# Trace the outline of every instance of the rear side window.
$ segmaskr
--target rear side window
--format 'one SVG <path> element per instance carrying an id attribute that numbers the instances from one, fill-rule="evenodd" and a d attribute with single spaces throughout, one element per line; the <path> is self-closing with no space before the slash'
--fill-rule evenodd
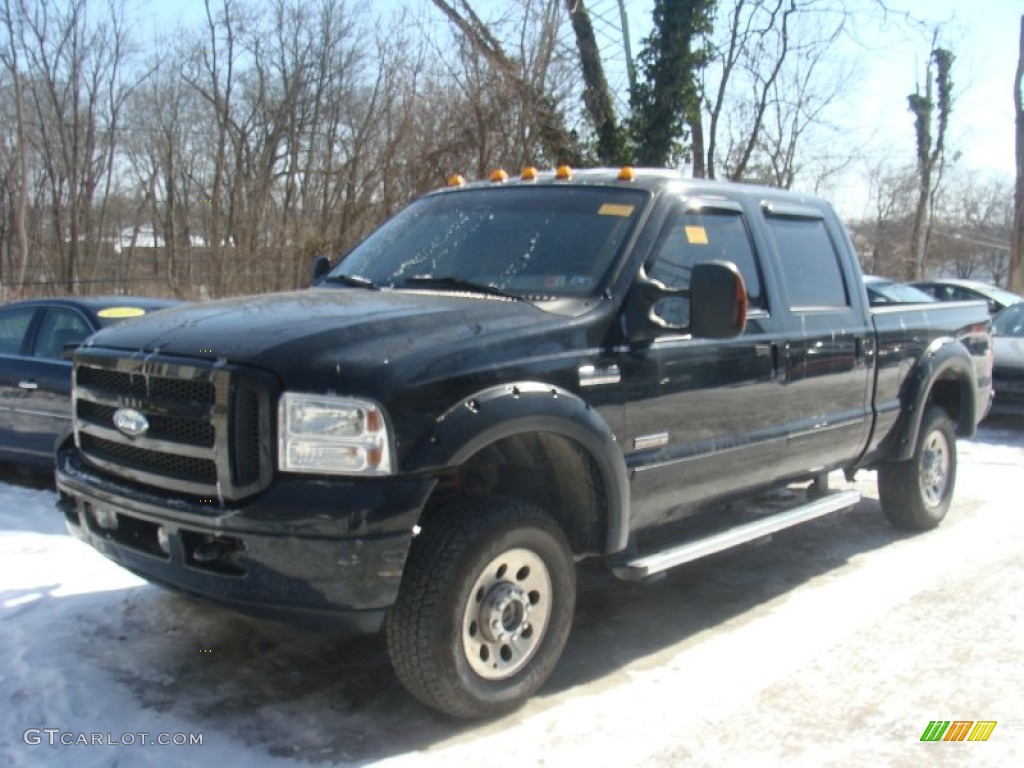
<path id="1" fill-rule="evenodd" d="M 774 239 L 793 309 L 847 308 L 850 304 L 836 250 L 822 219 L 768 215 L 766 219 L 769 231 Z"/>
<path id="2" fill-rule="evenodd" d="M 28 307 L 7 310 L 0 313 L 0 354 L 15 355 L 20 354 L 24 338 L 35 313 L 35 308 Z"/>

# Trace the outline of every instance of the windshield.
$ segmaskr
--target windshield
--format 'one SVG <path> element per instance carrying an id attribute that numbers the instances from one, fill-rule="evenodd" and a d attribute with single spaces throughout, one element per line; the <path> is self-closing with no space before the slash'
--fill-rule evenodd
<path id="1" fill-rule="evenodd" d="M 637 222 L 648 194 L 643 191 L 592 187 L 564 187 L 538 186 L 471 189 L 431 195 L 416 201 L 369 236 L 336 266 L 327 279 L 359 278 L 376 286 L 406 289 L 480 289 L 530 299 L 593 295 Z"/>
<path id="2" fill-rule="evenodd" d="M 986 285 L 978 289 L 980 292 L 1004 306 L 1009 306 L 1022 302 L 1022 297 L 1016 294 L 998 287 Z"/>

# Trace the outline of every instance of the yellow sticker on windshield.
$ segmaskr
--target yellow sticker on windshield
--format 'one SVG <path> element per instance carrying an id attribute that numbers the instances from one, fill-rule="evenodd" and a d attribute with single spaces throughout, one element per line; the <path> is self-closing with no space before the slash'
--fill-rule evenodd
<path id="1" fill-rule="evenodd" d="M 606 203 L 601 205 L 598 212 L 599 215 L 607 216 L 628 217 L 632 215 L 636 207 L 632 205 Z"/>
<path id="2" fill-rule="evenodd" d="M 102 318 L 128 318 L 141 316 L 145 314 L 145 310 L 138 307 L 107 307 L 98 311 L 97 315 Z"/>
<path id="3" fill-rule="evenodd" d="M 685 232 L 688 242 L 691 244 L 707 245 L 709 241 L 705 228 L 701 226 L 685 226 Z"/>

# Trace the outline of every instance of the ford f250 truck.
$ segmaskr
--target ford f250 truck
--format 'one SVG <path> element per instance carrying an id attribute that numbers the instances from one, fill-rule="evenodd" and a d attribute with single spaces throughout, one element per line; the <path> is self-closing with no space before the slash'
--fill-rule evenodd
<path id="1" fill-rule="evenodd" d="M 399 680 L 424 703 L 459 717 L 494 716 L 518 706 L 546 680 L 564 648 L 574 613 L 576 561 L 599 557 L 619 578 L 644 580 L 665 569 L 857 503 L 857 491 L 828 488 L 828 472 L 876 469 L 883 512 L 899 528 L 924 531 L 939 524 L 949 508 L 956 472 L 956 435 L 970 436 L 990 405 L 991 343 L 988 310 L 978 303 L 869 308 L 854 248 L 832 208 L 821 200 L 769 188 L 684 179 L 667 171 L 561 169 L 467 184 L 461 179 L 408 205 L 333 266 L 320 259 L 308 290 L 201 303 L 100 332 L 74 356 L 74 434 L 57 450 L 59 502 L 71 532 L 116 562 L 155 583 L 241 611 L 360 632 L 384 630 Z M 731 524 L 722 503 L 786 484 L 798 489 L 796 506 Z"/>

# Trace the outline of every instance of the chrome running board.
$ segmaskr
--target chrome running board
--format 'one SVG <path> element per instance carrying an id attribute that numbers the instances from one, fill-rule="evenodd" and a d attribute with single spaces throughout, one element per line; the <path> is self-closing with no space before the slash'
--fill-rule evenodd
<path id="1" fill-rule="evenodd" d="M 673 567 L 702 558 L 816 518 L 854 506 L 861 500 L 861 494 L 853 489 L 828 494 L 803 505 L 764 518 L 629 560 L 613 567 L 613 572 L 616 577 L 627 580 L 640 580 Z"/>

